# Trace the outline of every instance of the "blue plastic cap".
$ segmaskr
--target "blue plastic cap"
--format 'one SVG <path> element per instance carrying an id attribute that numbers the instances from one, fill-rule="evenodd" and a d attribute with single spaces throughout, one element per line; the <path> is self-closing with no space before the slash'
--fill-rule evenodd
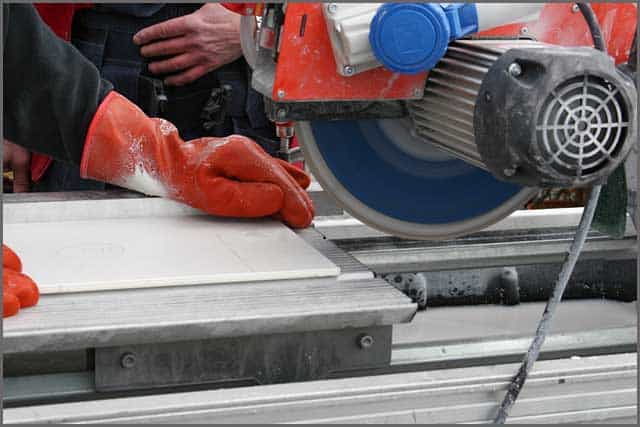
<path id="1" fill-rule="evenodd" d="M 375 56 L 384 66 L 393 71 L 408 74 L 413 74 L 433 68 L 445 53 L 450 41 L 477 30 L 477 12 L 474 4 L 450 4 L 444 7 L 436 3 L 387 3 L 379 8 L 370 25 L 369 41 Z"/>

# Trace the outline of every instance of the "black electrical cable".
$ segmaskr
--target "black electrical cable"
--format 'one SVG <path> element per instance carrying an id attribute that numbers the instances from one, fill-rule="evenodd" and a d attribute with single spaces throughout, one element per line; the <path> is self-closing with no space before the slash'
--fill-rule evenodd
<path id="1" fill-rule="evenodd" d="M 601 186 L 597 185 L 592 188 L 589 199 L 585 208 L 574 240 L 571 245 L 555 286 L 538 325 L 535 336 L 516 375 L 511 382 L 494 421 L 497 425 L 504 423 L 524 384 L 533 365 L 537 359 L 551 324 L 552 318 L 561 299 L 581 251 L 592 222 L 600 192 Z"/>
<path id="2" fill-rule="evenodd" d="M 586 22 L 590 31 L 594 43 L 594 47 L 598 50 L 605 52 L 607 52 L 607 48 L 596 16 L 591 7 L 588 3 L 576 3 Z"/>
<path id="3" fill-rule="evenodd" d="M 547 303 L 533 339 L 518 371 L 510 384 L 496 416 L 493 420 L 495 424 L 504 424 L 510 411 L 523 387 L 530 371 L 538 357 L 547 333 L 550 328 L 552 319 L 570 278 L 585 241 L 593 219 L 602 186 L 596 184 L 592 189 L 587 203 L 585 207 L 574 239 L 567 254 L 551 296 Z M 591 7 L 585 3 L 576 3 L 588 24 L 596 49 L 606 52 L 606 48 L 596 16 Z"/>

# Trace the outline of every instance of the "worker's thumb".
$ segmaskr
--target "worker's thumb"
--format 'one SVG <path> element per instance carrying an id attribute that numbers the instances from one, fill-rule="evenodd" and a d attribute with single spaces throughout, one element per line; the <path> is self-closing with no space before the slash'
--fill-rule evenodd
<path id="1" fill-rule="evenodd" d="M 285 169 L 296 181 L 303 189 L 307 189 L 309 186 L 311 181 L 309 175 L 303 170 L 283 160 L 278 159 L 279 162 Z"/>

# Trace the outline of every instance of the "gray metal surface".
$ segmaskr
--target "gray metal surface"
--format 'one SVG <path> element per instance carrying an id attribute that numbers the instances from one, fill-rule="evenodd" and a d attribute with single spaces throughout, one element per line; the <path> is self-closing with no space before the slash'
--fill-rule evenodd
<path id="1" fill-rule="evenodd" d="M 482 366 L 519 362 L 529 343 L 539 317 L 544 308 L 543 302 L 509 306 L 484 305 L 430 308 L 425 311 L 418 312 L 411 323 L 394 325 L 391 365 L 381 368 L 337 373 L 331 377 L 374 375 L 461 367 Z M 564 301 L 551 331 L 542 349 L 540 360 L 630 352 L 635 351 L 637 344 L 637 304 L 593 299 Z M 90 363 L 80 360 L 70 365 L 72 359 L 82 358 L 86 352 L 78 351 L 76 356 L 70 352 L 17 354 L 5 355 L 5 373 L 15 376 L 5 379 L 4 403 L 14 406 L 118 397 L 112 393 L 97 393 L 93 384 L 94 371 Z M 58 366 L 60 357 L 67 358 L 66 369 L 80 372 L 55 375 L 33 375 L 60 371 L 52 370 L 50 360 Z M 219 388 L 226 384 L 215 383 L 204 387 Z M 142 391 L 131 391 L 130 396 L 140 395 Z M 226 385 L 241 386 L 243 383 L 233 382 Z M 191 385 L 188 390 L 202 389 Z M 86 379 L 80 381 L 82 374 Z"/>
<path id="2" fill-rule="evenodd" d="M 563 261 L 573 237 L 570 231 L 543 235 L 490 236 L 455 240 L 442 244 L 388 240 L 384 241 L 357 241 L 338 243 L 338 246 L 347 251 L 359 261 L 375 272 L 381 274 L 397 272 L 406 272 L 448 270 L 551 263 L 558 263 Z M 636 259 L 638 243 L 634 235 L 617 240 L 593 232 L 584 247 L 579 260 L 600 259 Z"/>
<path id="3" fill-rule="evenodd" d="M 559 209 L 542 209 L 517 211 L 500 221 L 488 227 L 481 232 L 470 235 L 469 237 L 480 236 L 487 238 L 497 238 L 506 233 L 528 233 L 549 230 L 574 230 L 579 222 L 582 212 L 582 208 L 563 208 Z M 315 218 L 313 227 L 328 239 L 340 242 L 350 240 L 390 238 L 389 234 L 373 229 L 360 221 L 345 214 L 334 214 Z M 626 227 L 625 236 L 634 236 L 636 233 L 630 218 Z"/>
<path id="4" fill-rule="evenodd" d="M 546 301 L 519 304 L 515 306 L 489 305 L 433 307 L 417 313 L 412 322 L 404 325 L 397 325 L 394 329 L 394 346 L 399 347 L 436 345 L 440 343 L 454 343 L 502 340 L 506 339 L 532 337 L 535 332 L 537 324 L 545 307 Z M 564 300 L 558 310 L 549 334 L 556 335 L 569 336 L 586 332 L 603 335 L 605 340 L 611 329 L 637 328 L 638 307 L 636 302 L 621 302 L 602 299 L 589 299 L 587 300 Z M 626 341 L 632 344 L 636 341 Z"/>
<path id="5" fill-rule="evenodd" d="M 517 364 L 486 367 L 455 369 L 287 384 L 170 394 L 5 409 L 5 422 L 10 423 L 276 423 L 284 422 L 307 423 L 486 423 L 492 416 Z M 599 422 L 634 419 L 637 410 L 636 353 L 618 355 L 548 361 L 541 361 L 536 366 L 512 413 L 511 422 L 538 422 L 553 423 L 576 422 Z"/>
<path id="6" fill-rule="evenodd" d="M 77 372 L 73 373 L 66 373 L 39 375 L 16 377 L 3 377 L 3 394 L 2 398 L 5 408 L 13 403 L 38 402 L 49 402 L 53 400 L 63 401 L 77 397 L 95 393 L 95 389 L 93 377 L 89 372 Z"/>
<path id="7" fill-rule="evenodd" d="M 440 306 L 487 304 L 501 304 L 512 305 L 521 302 L 548 301 L 561 268 L 561 264 L 547 263 L 501 267 L 419 272 L 421 273 L 389 273 L 381 277 L 409 296 L 422 308 Z M 637 259 L 614 260 L 591 259 L 577 263 L 563 296 L 563 300 L 578 299 L 608 299 L 614 301 L 629 302 L 637 299 Z"/>
<path id="8" fill-rule="evenodd" d="M 409 299 L 387 283 L 379 279 L 351 281 L 338 281 L 334 279 L 294 280 L 208 286 L 201 286 L 42 296 L 39 304 L 15 318 L 4 319 L 4 353 L 65 350 L 146 343 L 157 343 L 260 334 L 378 326 L 410 321 L 415 312 L 415 306 Z"/>
<path id="9" fill-rule="evenodd" d="M 348 253 L 340 249 L 332 242 L 324 237 L 314 229 L 308 228 L 309 229 L 296 230 L 296 233 L 312 246 L 335 264 L 340 266 L 340 274 L 337 280 L 373 279 L 374 273 Z"/>
<path id="10" fill-rule="evenodd" d="M 450 340 L 446 342 L 424 343 L 417 342 L 406 345 L 399 345 L 394 349 L 391 370 L 419 366 L 430 369 L 461 366 L 476 366 L 519 361 L 527 350 L 531 342 L 531 337 L 490 338 L 484 337 L 480 339 L 460 341 Z M 556 358 L 560 355 L 567 357 L 578 354 L 584 355 L 595 354 L 610 354 L 635 351 L 637 341 L 637 330 L 635 327 L 603 329 L 593 331 L 584 331 L 565 334 L 560 333 L 547 336 L 540 360 Z"/>
<path id="11" fill-rule="evenodd" d="M 97 391 L 117 391 L 206 384 L 213 386 L 232 381 L 259 384 L 269 384 L 315 380 L 326 378 L 331 374 L 347 375 L 348 371 L 387 367 L 391 358 L 391 326 L 356 329 L 350 328 L 334 331 L 321 331 L 226 338 L 214 340 L 182 341 L 177 343 L 141 345 L 101 348 L 95 349 L 95 386 Z"/>

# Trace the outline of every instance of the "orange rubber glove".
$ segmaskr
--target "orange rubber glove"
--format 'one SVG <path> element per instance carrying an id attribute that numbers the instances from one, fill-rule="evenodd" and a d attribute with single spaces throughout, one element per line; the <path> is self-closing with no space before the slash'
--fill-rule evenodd
<path id="1" fill-rule="evenodd" d="M 20 309 L 36 305 L 39 299 L 39 291 L 37 286 L 33 280 L 28 276 L 22 273 L 22 264 L 20 258 L 10 248 L 3 244 L 3 317 L 8 317 L 17 314 Z"/>
<path id="2" fill-rule="evenodd" d="M 89 128 L 81 161 L 81 175 L 85 178 L 95 179 L 147 194 L 171 198 L 217 216 L 248 218 L 275 216 L 292 227 L 303 228 L 309 226 L 314 216 L 313 205 L 304 188 L 309 185 L 309 178 L 304 171 L 270 156 L 258 145 L 246 137 L 235 135 L 223 138 L 206 137 L 185 142 L 181 139 L 175 126 L 164 120 L 147 117 L 138 107 L 116 92 L 111 92 L 100 105 Z"/>

